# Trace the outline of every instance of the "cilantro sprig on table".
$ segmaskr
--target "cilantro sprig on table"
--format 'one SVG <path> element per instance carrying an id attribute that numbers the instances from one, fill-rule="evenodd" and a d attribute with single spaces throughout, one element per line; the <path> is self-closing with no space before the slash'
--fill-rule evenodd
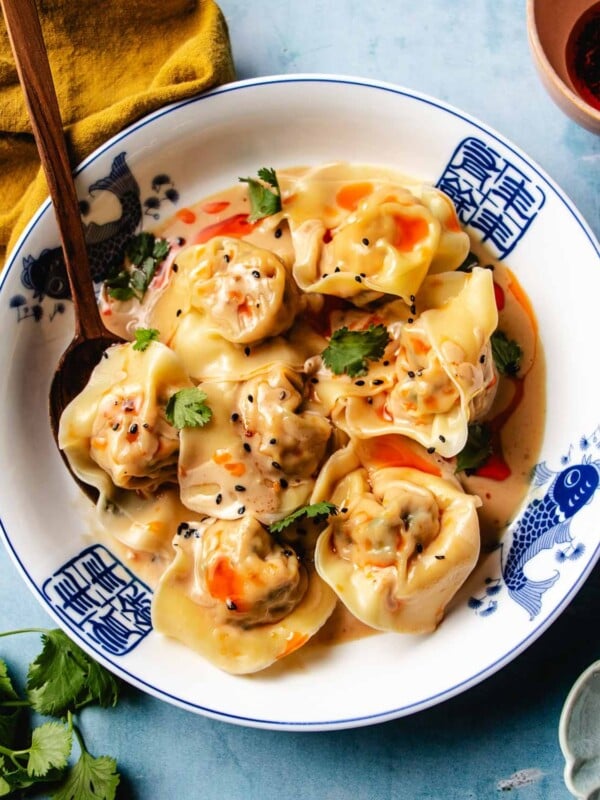
<path id="1" fill-rule="evenodd" d="M 96 704 L 102 707 L 114 706 L 118 700 L 119 686 L 115 678 L 89 657 L 60 630 L 28 629 L 1 633 L 0 637 L 21 633 L 42 633 L 42 651 L 29 666 L 25 697 L 21 697 L 12 684 L 6 663 L 0 658 L 0 797 L 46 788 L 56 800 L 114 800 L 120 778 L 115 760 L 107 756 L 94 757 L 88 751 L 80 731 L 74 723 L 74 712 L 90 704 Z M 23 741 L 23 714 L 28 709 L 50 716 L 58 717 L 60 721 L 48 721 L 34 727 Z M 72 767 L 68 762 L 75 738 L 79 746 L 79 759 Z"/>
<path id="2" fill-rule="evenodd" d="M 250 222 L 254 222 L 266 217 L 274 214 L 280 211 L 282 207 L 281 192 L 275 169 L 263 167 L 257 172 L 259 180 L 249 177 L 244 178 L 240 177 L 238 181 L 247 183 L 251 209 L 251 212 L 248 218 Z"/>
<path id="3" fill-rule="evenodd" d="M 323 362 L 334 374 L 339 375 L 345 373 L 351 377 L 355 377 L 366 374 L 368 367 L 367 361 L 377 361 L 381 358 L 390 339 L 386 326 L 382 324 L 375 325 L 371 324 L 367 330 L 360 331 L 350 330 L 346 327 L 339 328 L 333 333 L 328 345 L 322 353 Z"/>
<path id="4" fill-rule="evenodd" d="M 174 427 L 180 429 L 191 427 L 202 427 L 208 423 L 212 417 L 212 409 L 206 404 L 207 396 L 205 392 L 196 387 L 181 389 L 170 397 L 165 410 L 167 420 Z"/>
<path id="5" fill-rule="evenodd" d="M 141 301 L 156 272 L 158 265 L 165 259 L 171 247 L 166 239 L 156 238 L 151 232 L 141 232 L 130 239 L 127 245 L 126 254 L 128 265 L 105 280 L 105 285 L 111 298 L 123 301 L 135 298 Z"/>
<path id="6" fill-rule="evenodd" d="M 269 528 L 269 532 L 273 534 L 279 533 L 283 530 L 291 525 L 299 519 L 304 518 L 312 519 L 316 522 L 320 522 L 324 520 L 329 516 L 334 516 L 338 514 L 338 509 L 336 505 L 332 503 L 323 501 L 308 505 L 302 506 L 282 519 L 272 524 Z"/>

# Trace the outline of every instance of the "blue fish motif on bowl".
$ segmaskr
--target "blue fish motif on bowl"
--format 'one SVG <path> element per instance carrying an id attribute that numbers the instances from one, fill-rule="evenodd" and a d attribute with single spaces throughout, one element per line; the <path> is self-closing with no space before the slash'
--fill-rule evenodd
<path id="1" fill-rule="evenodd" d="M 121 152 L 113 159 L 109 174 L 91 184 L 88 191 L 91 196 L 100 191 L 111 192 L 119 201 L 121 213 L 117 219 L 101 224 L 91 221 L 83 223 L 92 277 L 95 283 L 100 283 L 123 264 L 128 243 L 138 230 L 144 215 L 149 215 L 154 221 L 160 218 L 159 210 L 164 201 L 174 205 L 180 198 L 169 176 L 163 173 L 156 175 L 152 181 L 152 192 L 142 203 L 140 186 L 126 160 L 127 152 Z M 39 321 L 44 315 L 42 302 L 46 297 L 55 301 L 54 307 L 47 316 L 50 320 L 58 313 L 64 313 L 65 307 L 63 301 L 70 298 L 70 291 L 61 247 L 44 248 L 36 257 L 30 254 L 23 258 L 21 280 L 22 286 L 32 294 L 29 299 L 19 294 L 10 299 L 9 306 L 17 310 L 17 321 L 29 318 Z M 85 219 L 91 209 L 87 201 L 80 201 L 80 210 Z"/>
<path id="2" fill-rule="evenodd" d="M 490 598 L 502 589 L 502 580 L 509 596 L 527 612 L 532 620 L 541 612 L 544 593 L 550 589 L 560 577 L 560 570 L 556 569 L 545 578 L 536 581 L 528 576 L 526 570 L 528 564 L 541 552 L 562 545 L 556 552 L 557 563 L 578 559 L 585 552 L 585 545 L 574 541 L 571 529 L 573 519 L 578 512 L 591 502 L 600 485 L 600 458 L 591 454 L 590 449 L 600 451 L 600 428 L 590 437 L 582 437 L 579 443 L 581 452 L 574 458 L 572 454 L 574 448 L 570 447 L 569 454 L 562 459 L 562 469 L 557 471 L 550 469 L 544 461 L 536 466 L 533 477 L 534 490 L 546 486 L 545 493 L 528 504 L 512 531 L 511 542 L 501 568 L 501 578 L 487 578 L 483 596 L 469 598 L 469 606 L 485 617 L 497 609 L 497 601 Z"/>

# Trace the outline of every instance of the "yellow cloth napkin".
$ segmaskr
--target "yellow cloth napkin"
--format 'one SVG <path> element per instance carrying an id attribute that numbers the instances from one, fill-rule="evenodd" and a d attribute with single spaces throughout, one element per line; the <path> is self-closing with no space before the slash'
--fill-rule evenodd
<path id="1" fill-rule="evenodd" d="M 181 100 L 233 79 L 234 71 L 226 22 L 218 6 L 210 0 L 39 0 L 39 10 L 73 167 L 103 142 L 140 117 L 171 102 Z M 0 265 L 33 214 L 49 194 L 39 162 L 5 27 L 0 23 Z"/>

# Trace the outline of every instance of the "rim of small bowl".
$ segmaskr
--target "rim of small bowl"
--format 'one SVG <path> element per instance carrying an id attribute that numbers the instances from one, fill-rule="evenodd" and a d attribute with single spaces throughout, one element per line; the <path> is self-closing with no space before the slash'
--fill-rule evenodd
<path id="1" fill-rule="evenodd" d="M 538 32 L 535 11 L 537 0 L 527 0 L 527 24 L 529 43 L 545 74 L 559 92 L 585 116 L 591 120 L 600 132 L 600 111 L 589 104 L 566 83 L 558 74 L 547 56 Z"/>
<path id="2" fill-rule="evenodd" d="M 572 771 L 577 762 L 577 756 L 572 752 L 570 743 L 569 726 L 574 707 L 580 701 L 581 695 L 589 683 L 600 671 L 600 659 L 590 664 L 579 676 L 569 691 L 562 708 L 559 723 L 559 743 L 565 760 L 564 777 L 565 784 L 570 793 L 580 800 L 588 800 L 591 793 L 581 794 L 574 785 L 572 778 Z M 596 787 L 590 791 L 597 791 Z"/>

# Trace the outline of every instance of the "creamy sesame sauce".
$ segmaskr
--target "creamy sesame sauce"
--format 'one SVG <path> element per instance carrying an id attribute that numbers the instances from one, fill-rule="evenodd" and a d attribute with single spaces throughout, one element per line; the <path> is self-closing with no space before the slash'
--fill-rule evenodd
<path id="1" fill-rule="evenodd" d="M 493 404 L 484 419 L 490 422 L 500 446 L 494 464 L 471 475 L 458 476 L 466 491 L 481 497 L 482 505 L 478 510 L 483 552 L 493 545 L 517 514 L 526 496 L 541 444 L 545 419 L 545 365 L 534 313 L 528 298 L 509 267 L 495 260 L 475 241 L 471 248 L 478 256 L 480 264 L 492 266 L 499 320 L 498 328 L 520 344 L 523 352 L 520 371 L 515 378 L 502 376 Z M 289 268 L 294 262 L 294 251 L 288 223 L 278 215 L 256 223 L 248 222 L 249 204 L 245 185 L 236 185 L 179 211 L 154 233 L 170 241 L 171 250 L 150 287 L 150 293 L 159 298 L 177 264 L 178 257 L 191 245 L 203 244 L 218 236 L 232 237 L 271 251 Z M 190 517 L 190 511 L 180 501 L 176 488 L 166 488 L 150 499 L 139 497 L 131 501 L 127 517 L 104 513 L 94 524 L 94 535 L 105 540 L 139 577 L 154 589 L 172 559 L 172 528 Z M 308 645 L 329 645 L 363 637 L 378 632 L 356 619 L 339 601 L 334 612 Z M 120 307 L 103 297 L 100 310 L 108 327 L 130 340 L 135 328 L 150 326 L 154 300 L 132 307 Z M 323 312 L 336 306 L 336 301 L 326 297 L 323 305 L 309 302 L 303 312 L 309 326 L 320 335 L 328 326 Z M 130 518 L 136 519 L 138 538 L 131 533 Z M 302 175 L 301 169 L 286 172 L 290 176 Z M 223 296 L 220 303 L 225 310 L 227 297 Z M 313 387 L 313 399 L 318 390 Z"/>

